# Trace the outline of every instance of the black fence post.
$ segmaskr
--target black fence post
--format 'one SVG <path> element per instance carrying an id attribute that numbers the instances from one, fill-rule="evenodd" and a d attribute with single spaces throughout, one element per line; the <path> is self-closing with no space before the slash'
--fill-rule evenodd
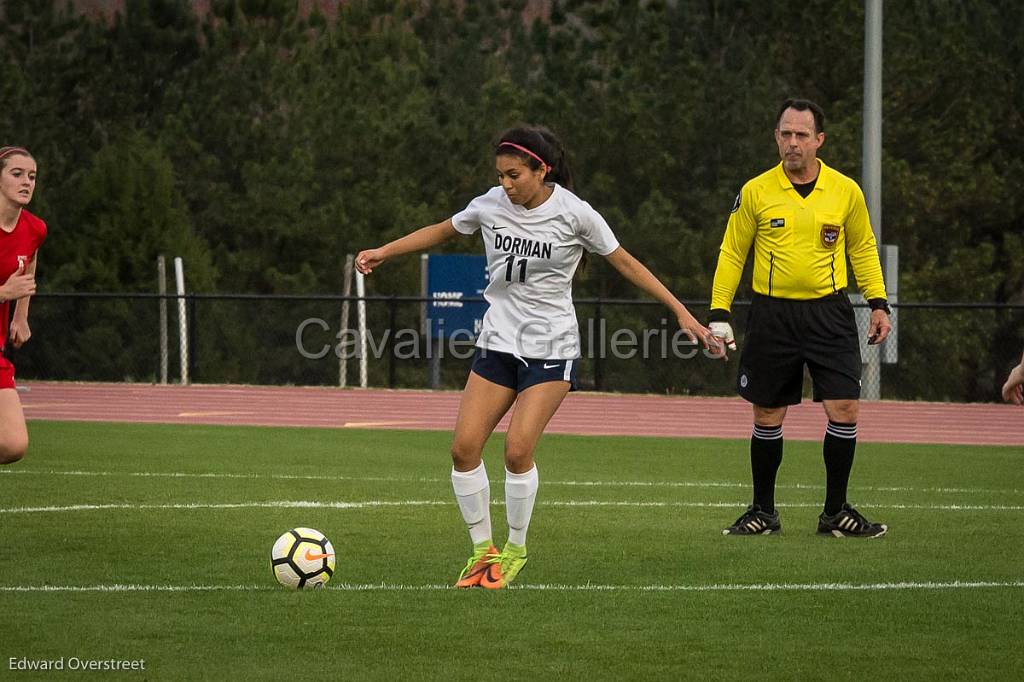
<path id="1" fill-rule="evenodd" d="M 390 332 L 389 341 L 388 374 L 388 384 L 389 388 L 394 388 L 396 383 L 396 349 L 395 338 L 397 322 L 397 315 L 396 311 L 397 305 L 394 295 L 388 298 L 389 314 L 389 328 Z"/>
<path id="2" fill-rule="evenodd" d="M 596 391 L 602 391 L 604 387 L 603 376 L 603 339 L 601 334 L 602 326 L 602 310 L 601 299 L 598 298 L 595 305 L 595 320 L 598 339 L 598 344 L 597 351 L 594 357 L 594 385 Z M 591 345 L 595 341 L 591 339 Z"/>
<path id="3" fill-rule="evenodd" d="M 192 294 L 186 294 L 188 310 L 188 315 L 190 322 L 188 326 L 188 333 L 189 337 L 188 341 L 190 350 L 188 359 L 189 371 L 189 379 L 190 383 L 194 383 L 196 379 L 197 335 L 196 297 Z"/>

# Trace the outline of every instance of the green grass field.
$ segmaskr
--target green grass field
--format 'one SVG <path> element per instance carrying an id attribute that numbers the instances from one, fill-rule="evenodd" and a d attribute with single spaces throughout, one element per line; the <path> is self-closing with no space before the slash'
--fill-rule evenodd
<path id="1" fill-rule="evenodd" d="M 24 660 L 145 660 L 145 672 L 80 672 L 93 678 L 197 679 L 753 679 L 1004 679 L 1019 676 L 1024 657 L 1017 633 L 1024 613 L 1024 448 L 860 444 L 850 498 L 867 516 L 890 524 L 890 535 L 877 541 L 816 537 L 823 478 L 819 443 L 787 442 L 778 495 L 783 534 L 740 539 L 719 534 L 749 502 L 747 444 L 742 441 L 545 436 L 538 453 L 541 487 L 529 537 L 531 560 L 512 590 L 448 590 L 469 553 L 468 537 L 450 491 L 447 433 L 31 422 L 32 449 L 25 461 L 0 470 L 0 679 Z M 318 528 L 332 540 L 339 555 L 336 577 L 325 591 L 293 592 L 276 586 L 269 567 L 269 549 L 280 532 L 299 525 Z M 505 540 L 500 434 L 488 445 L 496 542 Z M 50 678 L 15 668 L 12 679 Z"/>

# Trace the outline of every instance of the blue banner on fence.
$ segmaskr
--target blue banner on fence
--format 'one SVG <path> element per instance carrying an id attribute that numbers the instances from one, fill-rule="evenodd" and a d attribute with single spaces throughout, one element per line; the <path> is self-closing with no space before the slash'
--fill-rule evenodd
<path id="1" fill-rule="evenodd" d="M 429 255 L 427 262 L 427 314 L 429 334 L 433 338 L 444 338 L 459 334 L 462 339 L 475 339 L 480 330 L 483 317 L 488 305 L 484 301 L 473 302 L 466 299 L 482 299 L 488 280 L 486 257 L 475 255 Z"/>

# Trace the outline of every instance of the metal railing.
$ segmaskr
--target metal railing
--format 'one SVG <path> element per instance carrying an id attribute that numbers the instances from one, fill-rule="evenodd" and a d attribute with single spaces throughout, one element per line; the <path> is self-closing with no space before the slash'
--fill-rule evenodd
<path id="1" fill-rule="evenodd" d="M 345 339 L 339 322 L 342 304 L 364 300 L 369 341 L 368 385 L 381 387 L 420 388 L 431 386 L 431 360 L 439 349 L 420 334 L 423 297 L 369 295 L 365 297 L 330 295 L 184 294 L 132 293 L 44 293 L 34 296 L 29 320 L 33 333 L 30 343 L 14 353 L 18 379 L 160 382 L 162 366 L 169 367 L 169 381 L 178 382 L 184 374 L 192 382 L 285 385 L 340 385 L 339 354 L 355 352 L 352 330 Z M 881 398 L 953 401 L 995 401 L 1006 372 L 1019 360 L 1024 340 L 1024 304 L 899 302 L 899 361 L 881 367 Z M 690 347 L 671 348 L 677 327 L 665 308 L 655 301 L 592 298 L 575 300 L 582 338 L 581 387 L 585 390 L 704 395 L 735 395 L 736 356 L 726 364 L 698 354 L 684 358 Z M 458 389 L 464 384 L 472 352 L 472 342 L 440 343 L 440 387 Z M 161 343 L 161 327 L 174 335 L 181 325 L 179 309 L 188 317 L 187 360 L 182 368 L 178 342 Z M 734 324 L 741 349 L 749 302 L 734 303 Z M 707 315 L 708 301 L 683 301 L 699 319 Z M 161 301 L 168 317 L 161 325 Z"/>

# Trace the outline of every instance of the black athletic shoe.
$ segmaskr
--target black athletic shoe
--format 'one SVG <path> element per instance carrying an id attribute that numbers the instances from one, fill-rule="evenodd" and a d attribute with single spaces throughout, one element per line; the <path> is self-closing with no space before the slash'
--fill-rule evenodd
<path id="1" fill-rule="evenodd" d="M 847 537 L 880 537 L 886 534 L 888 525 L 869 522 L 849 504 L 844 504 L 842 509 L 836 514 L 828 517 L 825 513 L 820 514 L 817 532 L 824 535 L 832 535 L 838 538 Z"/>
<path id="2" fill-rule="evenodd" d="M 782 531 L 777 509 L 772 515 L 765 512 L 757 505 L 750 505 L 745 513 L 741 516 L 730 526 L 722 531 L 723 535 L 746 535 L 769 534 Z"/>

